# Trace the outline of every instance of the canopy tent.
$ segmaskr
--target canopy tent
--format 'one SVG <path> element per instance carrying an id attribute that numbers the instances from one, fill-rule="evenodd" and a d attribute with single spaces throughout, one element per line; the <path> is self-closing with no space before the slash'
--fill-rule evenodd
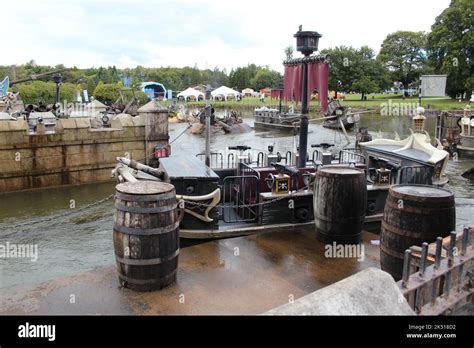
<path id="1" fill-rule="evenodd" d="M 150 82 L 145 82 L 141 83 L 141 87 L 142 91 L 146 93 L 152 99 L 158 98 L 159 99 L 165 99 L 167 95 L 167 91 L 164 85 L 158 82 L 148 81 Z"/>
<path id="2" fill-rule="evenodd" d="M 185 101 L 186 99 L 194 97 L 197 101 L 201 96 L 201 99 L 204 99 L 204 93 L 201 92 L 193 88 L 190 87 L 185 90 L 181 92 L 177 95 L 178 98 L 182 97 Z"/>
<path id="3" fill-rule="evenodd" d="M 252 96 L 254 92 L 254 90 L 250 88 L 246 88 L 242 90 L 242 94 L 245 96 Z"/>
<path id="4" fill-rule="evenodd" d="M 232 96 L 235 98 L 241 94 L 241 93 L 230 88 L 225 86 L 222 86 L 218 88 L 211 92 L 211 95 L 213 99 L 216 99 L 216 97 L 223 97 L 226 101 L 228 96 Z"/>

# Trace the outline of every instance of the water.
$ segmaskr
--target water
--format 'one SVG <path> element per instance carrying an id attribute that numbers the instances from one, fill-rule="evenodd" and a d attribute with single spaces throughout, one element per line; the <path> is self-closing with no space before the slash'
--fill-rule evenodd
<path id="1" fill-rule="evenodd" d="M 104 198 L 114 192 L 115 183 L 105 183 L 4 194 L 0 195 L 0 245 L 11 244 L 37 244 L 39 253 L 37 262 L 19 258 L 0 259 L 0 289 L 16 285 L 36 283 L 114 263 L 114 256 L 112 240 L 112 220 L 113 204 L 112 200 L 78 213 L 71 209 L 71 204 L 78 208 Z M 275 144 L 275 150 L 283 153 L 296 147 L 297 137 L 276 131 L 264 132 L 251 132 L 243 134 L 213 136 L 211 140 L 211 148 L 217 151 L 233 145 L 249 145 L 256 151 L 265 151 L 268 145 Z M 474 183 L 460 176 L 463 171 L 474 166 L 474 160 L 449 161 L 447 172 L 450 182 L 446 188 L 453 190 L 456 196 L 457 218 L 457 228 L 473 223 L 474 203 Z M 385 117 L 377 115 L 364 115 L 359 125 L 368 127 L 374 138 L 383 137 L 393 138 L 395 130 L 402 137 L 409 135 L 410 121 L 407 117 Z M 326 142 L 338 144 L 334 152 L 343 147 L 345 141 L 342 133 L 324 128 L 318 123 L 310 123 L 308 144 Z M 172 146 L 172 155 L 185 154 L 195 154 L 204 149 L 205 141 L 204 137 L 184 133 Z M 174 139 L 186 128 L 186 124 L 170 124 L 170 138 Z M 55 219 L 24 226 L 15 226 L 21 223 L 37 221 L 46 217 Z M 434 132 L 434 119 L 428 119 L 427 127 L 432 135 Z M 245 113 L 244 121 L 253 126 L 252 113 Z M 355 130 L 348 133 L 353 145 L 355 139 Z"/>

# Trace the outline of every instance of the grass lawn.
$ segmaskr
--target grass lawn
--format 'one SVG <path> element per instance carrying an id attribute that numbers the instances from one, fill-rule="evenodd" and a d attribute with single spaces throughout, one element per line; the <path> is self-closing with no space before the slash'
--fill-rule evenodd
<path id="1" fill-rule="evenodd" d="M 399 103 L 418 103 L 418 96 L 403 98 L 401 94 L 371 94 L 367 95 L 367 100 L 361 101 L 361 94 L 346 94 L 346 98 L 343 102 L 343 105 L 348 106 L 379 106 L 383 103 L 387 103 L 391 100 L 392 103 L 396 102 Z M 462 109 L 465 105 L 470 103 L 467 101 L 460 101 L 447 97 L 423 97 L 421 102 L 422 106 L 426 108 L 430 104 L 433 109 L 443 110 Z"/>
<path id="2" fill-rule="evenodd" d="M 347 94 L 346 97 L 342 102 L 342 106 L 365 107 L 381 108 L 384 103 L 392 102 L 393 103 L 418 103 L 418 96 L 403 98 L 401 94 L 371 94 L 367 95 L 367 100 L 361 100 L 361 94 Z M 249 109 L 262 106 L 273 107 L 278 108 L 279 102 L 277 99 L 265 98 L 265 102 L 261 103 L 258 97 L 247 97 L 239 101 L 232 99 L 225 101 L 217 101 L 211 102 L 214 107 L 218 109 L 226 108 L 229 109 Z M 424 97 L 422 100 L 422 106 L 426 108 L 430 104 L 432 109 L 445 110 L 461 109 L 470 102 L 466 101 L 461 101 L 455 100 L 448 97 Z M 206 101 L 190 101 L 185 104 L 191 107 L 203 107 Z M 310 109 L 314 109 L 319 103 L 315 100 L 310 101 Z M 282 102 L 282 105 L 289 105 L 289 102 Z"/>

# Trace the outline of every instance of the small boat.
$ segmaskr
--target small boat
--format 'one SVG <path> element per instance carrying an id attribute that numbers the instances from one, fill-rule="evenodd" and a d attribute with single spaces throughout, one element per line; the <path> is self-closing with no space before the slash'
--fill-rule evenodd
<path id="1" fill-rule="evenodd" d="M 322 125 L 323 127 L 331 129 L 341 130 L 345 129 L 346 130 L 352 129 L 355 125 L 360 119 L 359 113 L 354 114 L 350 113 L 349 109 L 342 106 L 338 100 L 333 100 L 328 103 L 328 112 L 324 115 L 327 117 L 333 117 L 333 118 L 325 120 Z"/>
<path id="2" fill-rule="evenodd" d="M 290 112 L 283 113 L 276 109 L 271 109 L 264 106 L 263 107 L 255 109 L 255 116 L 254 129 L 270 129 L 284 131 L 295 132 L 299 131 L 300 125 L 300 114 L 295 113 L 291 109 Z"/>
<path id="3" fill-rule="evenodd" d="M 459 124 L 461 128 L 459 143 L 456 147 L 458 153 L 460 157 L 474 157 L 474 118 L 471 117 L 470 106 L 468 105 L 464 110 L 464 116 L 460 119 Z"/>
<path id="4" fill-rule="evenodd" d="M 400 169 L 398 173 L 401 177 L 397 180 L 412 184 L 426 183 L 438 186 L 444 186 L 448 181 L 445 172 L 449 158 L 449 153 L 446 151 L 433 146 L 429 135 L 424 129 L 426 117 L 423 116 L 424 108 L 417 108 L 418 115 L 413 117 L 413 129 L 410 136 L 402 140 L 380 139 L 358 143 L 362 149 L 362 153 L 367 160 L 369 168 L 376 162 L 383 158 L 389 167 Z M 391 183 L 394 179 L 387 176 L 384 180 Z"/>

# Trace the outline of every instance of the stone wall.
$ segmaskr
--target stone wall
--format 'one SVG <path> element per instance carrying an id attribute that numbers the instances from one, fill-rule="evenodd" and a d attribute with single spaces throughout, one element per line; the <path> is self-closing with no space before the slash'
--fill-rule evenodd
<path id="1" fill-rule="evenodd" d="M 111 180 L 111 170 L 116 166 L 116 156 L 129 157 L 141 162 L 145 157 L 145 124 L 143 116 L 132 117 L 128 115 L 122 115 L 112 121 L 111 128 L 91 128 L 90 119 L 59 119 L 54 133 L 36 134 L 29 134 L 26 121 L 0 121 L 0 192 L 5 192 L 52 186 L 67 185 L 107 181 Z"/>

